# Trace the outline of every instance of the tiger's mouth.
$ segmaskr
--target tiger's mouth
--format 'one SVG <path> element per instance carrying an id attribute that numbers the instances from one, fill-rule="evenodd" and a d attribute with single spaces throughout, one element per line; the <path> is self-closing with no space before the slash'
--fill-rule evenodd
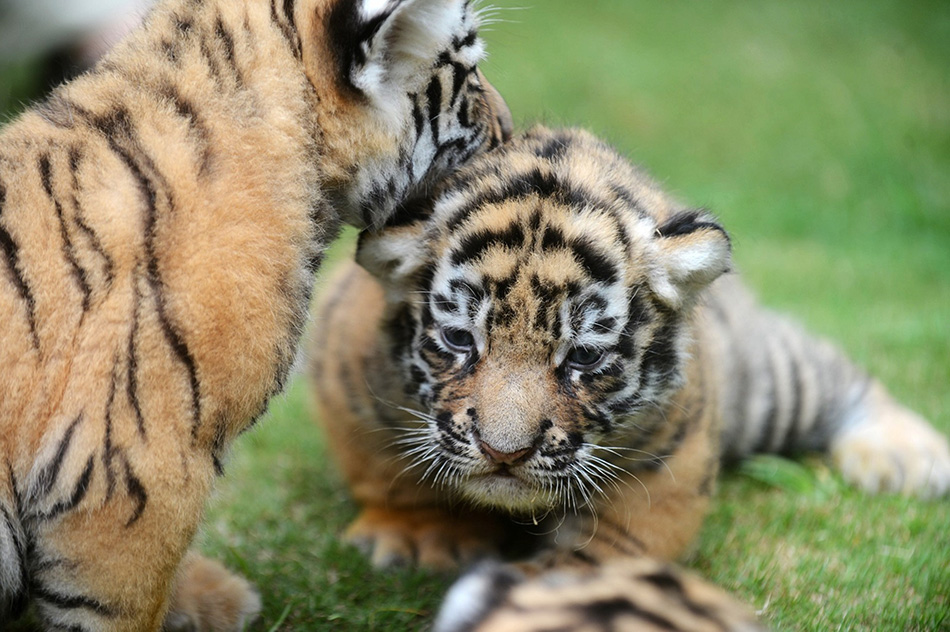
<path id="1" fill-rule="evenodd" d="M 493 470 L 471 475 L 459 482 L 459 490 L 462 496 L 478 505 L 505 510 L 511 512 L 526 512 L 551 509 L 557 500 L 550 491 L 521 475 L 512 466 L 500 465 Z"/>
<path id="2" fill-rule="evenodd" d="M 495 470 L 487 474 L 487 476 L 494 476 L 504 478 L 517 478 L 517 475 L 513 472 L 509 466 L 505 465 L 498 465 Z"/>

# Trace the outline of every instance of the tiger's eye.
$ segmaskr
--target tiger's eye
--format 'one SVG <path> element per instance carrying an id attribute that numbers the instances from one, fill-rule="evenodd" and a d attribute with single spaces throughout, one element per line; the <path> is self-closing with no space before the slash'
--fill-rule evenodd
<path id="1" fill-rule="evenodd" d="M 571 367 L 582 370 L 587 370 L 599 364 L 605 355 L 603 351 L 585 347 L 574 347 L 567 356 L 567 360 Z"/>
<path id="2" fill-rule="evenodd" d="M 474 347 L 475 341 L 472 333 L 466 330 L 462 329 L 446 327 L 441 330 L 442 339 L 448 347 L 457 352 L 468 352 Z"/>

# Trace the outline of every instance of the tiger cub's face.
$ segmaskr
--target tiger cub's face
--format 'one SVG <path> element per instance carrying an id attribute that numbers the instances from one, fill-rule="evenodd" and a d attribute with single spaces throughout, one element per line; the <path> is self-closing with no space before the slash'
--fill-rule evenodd
<path id="1" fill-rule="evenodd" d="M 729 267 L 729 242 L 723 230 L 703 212 L 679 209 L 650 181 L 590 134 L 574 131 L 554 132 L 539 128 L 480 158 L 450 180 L 428 206 L 413 209 L 417 222 L 362 235 L 358 256 L 360 263 L 380 279 L 387 291 L 388 313 L 383 329 L 403 371 L 406 392 L 418 402 L 425 424 L 416 433 L 423 438 L 409 448 L 427 474 L 476 502 L 523 512 L 583 504 L 611 474 L 610 453 L 619 447 L 649 450 L 651 411 L 682 384 L 687 314 L 697 292 Z"/>

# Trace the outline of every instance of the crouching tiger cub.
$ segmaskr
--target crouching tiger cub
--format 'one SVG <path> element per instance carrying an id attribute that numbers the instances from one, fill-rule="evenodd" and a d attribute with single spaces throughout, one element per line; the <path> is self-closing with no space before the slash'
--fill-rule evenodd
<path id="1" fill-rule="evenodd" d="M 469 156 L 504 139 L 509 118 L 505 105 L 476 69 L 484 48 L 476 33 L 478 17 L 467 0 L 168 0 L 157 5 L 142 26 L 91 71 L 63 87 L 3 130 L 0 142 L 0 629 L 34 601 L 46 630 L 142 631 L 161 627 L 176 575 L 170 626 L 237 630 L 258 605 L 248 586 L 199 556 L 180 566 L 229 442 L 259 417 L 287 377 L 307 312 L 314 271 L 342 220 L 363 227 L 385 223 L 399 201 Z"/>
<path id="2" fill-rule="evenodd" d="M 710 214 L 677 205 L 643 174 L 586 132 L 536 129 L 478 158 L 446 181 L 431 199 L 392 219 L 383 230 L 361 234 L 356 264 L 347 265 L 326 291 L 318 311 L 311 372 L 321 420 L 361 512 L 347 536 L 367 548 L 377 565 L 407 562 L 447 568 L 489 552 L 538 550 L 529 567 L 599 564 L 621 555 L 676 559 L 689 546 L 701 524 L 721 461 L 759 451 L 829 451 L 846 478 L 871 491 L 894 490 L 928 497 L 945 493 L 950 485 L 950 455 L 945 438 L 891 397 L 829 344 L 809 336 L 792 322 L 757 306 L 730 267 L 730 239 Z"/>

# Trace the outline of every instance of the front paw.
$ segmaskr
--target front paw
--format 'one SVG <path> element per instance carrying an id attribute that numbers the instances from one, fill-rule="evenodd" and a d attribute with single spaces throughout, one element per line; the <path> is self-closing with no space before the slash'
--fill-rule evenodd
<path id="1" fill-rule="evenodd" d="M 950 491 L 950 448 L 946 438 L 915 413 L 892 401 L 883 401 L 876 408 L 877 415 L 843 430 L 832 442 L 831 449 L 832 458 L 846 480 L 869 492 L 898 492 L 923 498 L 939 497 Z"/>
<path id="2" fill-rule="evenodd" d="M 400 509 L 366 508 L 348 529 L 346 539 L 367 554 L 375 567 L 417 566 L 442 571 L 453 570 L 479 559 L 497 554 L 502 535 L 502 526 L 494 517 L 477 513 L 456 515 L 439 508 L 416 508 Z"/>
<path id="3" fill-rule="evenodd" d="M 261 607 L 260 597 L 245 579 L 232 573 L 219 563 L 193 553 L 185 558 L 179 571 L 173 591 L 170 607 L 163 626 L 163 632 L 240 632 L 259 615 Z"/>

